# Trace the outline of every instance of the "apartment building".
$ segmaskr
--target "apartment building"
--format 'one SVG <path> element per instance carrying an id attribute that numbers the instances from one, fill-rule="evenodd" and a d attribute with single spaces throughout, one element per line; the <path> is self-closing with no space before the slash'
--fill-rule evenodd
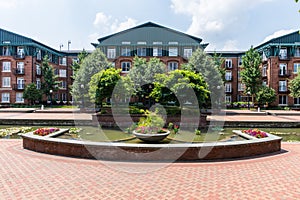
<path id="1" fill-rule="evenodd" d="M 42 58 L 47 54 L 50 59 L 50 64 L 54 67 L 55 73 L 59 77 L 60 85 L 57 92 L 53 92 L 53 99 L 60 104 L 65 104 L 72 103 L 72 99 L 69 86 L 72 85 L 72 63 L 77 61 L 77 56 L 80 51 L 59 51 L 45 45 L 32 39 L 1 29 L 0 30 L 0 98 L 0 105 L 19 104 L 24 104 L 28 103 L 23 99 L 23 92 L 26 85 L 30 83 L 35 83 L 39 89 L 43 78 L 41 67 Z M 187 63 L 189 58 L 197 48 L 202 48 L 204 51 L 208 44 L 202 43 L 202 39 L 151 22 L 147 22 L 138 26 L 104 37 L 98 39 L 98 43 L 91 44 L 96 48 L 100 48 L 104 52 L 108 59 L 116 68 L 120 69 L 123 76 L 131 70 L 133 60 L 136 55 L 148 59 L 155 57 L 159 58 L 165 65 L 167 71 L 178 70 L 183 63 Z M 298 30 L 296 32 L 279 37 L 273 39 L 257 46 L 254 48 L 261 54 L 262 62 L 261 68 L 263 84 L 275 89 L 277 98 L 272 106 L 300 106 L 300 98 L 293 98 L 289 96 L 288 84 L 290 80 L 297 76 L 300 66 L 300 36 Z M 242 57 L 246 51 L 214 51 L 216 52 L 206 52 L 211 55 L 217 54 L 224 58 L 223 66 L 226 70 L 225 77 L 225 102 L 247 101 L 249 97 L 244 90 L 245 88 L 240 76 L 240 72 L 242 69 Z M 45 102 L 50 99 L 44 99 Z"/>
<path id="2" fill-rule="evenodd" d="M 58 80 L 60 84 L 57 91 L 53 91 L 52 98 L 56 103 L 61 104 L 59 103 L 67 104 L 71 99 L 69 87 L 72 83 L 71 77 L 72 73 L 71 65 L 76 55 L 65 52 L 58 51 L 32 39 L 24 36 L 1 29 L 0 30 L 0 96 L 0 102 L 1 106 L 15 104 L 27 104 L 23 97 L 23 92 L 27 84 L 32 83 L 36 83 L 37 89 L 41 89 L 41 84 L 43 79 L 42 68 L 41 70 L 43 56 L 47 55 L 50 61 L 50 65 L 53 66 L 55 74 L 58 76 Z M 43 101 L 50 100 L 44 98 Z"/>

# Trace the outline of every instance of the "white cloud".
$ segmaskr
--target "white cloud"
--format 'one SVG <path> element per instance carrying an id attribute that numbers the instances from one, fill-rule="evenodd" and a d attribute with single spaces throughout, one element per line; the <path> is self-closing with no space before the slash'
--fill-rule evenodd
<path id="1" fill-rule="evenodd" d="M 297 31 L 296 29 L 291 29 L 289 30 L 281 30 L 277 31 L 270 35 L 266 37 L 263 41 L 263 43 L 268 41 L 274 38 L 275 38 L 291 33 Z"/>
<path id="2" fill-rule="evenodd" d="M 6 9 L 13 8 L 17 6 L 17 0 L 9 0 L 11 1 L 4 0 L 0 0 L 0 8 L 2 9 Z"/>
<path id="3" fill-rule="evenodd" d="M 238 46 L 238 42 L 235 40 L 230 40 L 226 41 L 222 50 L 223 51 L 235 51 L 239 50 L 237 46 Z"/>
<path id="4" fill-rule="evenodd" d="M 118 19 L 114 19 L 113 17 L 109 15 L 105 15 L 104 13 L 100 12 L 96 14 L 95 19 L 93 23 L 94 27 L 97 29 L 97 33 L 94 33 L 89 36 L 90 39 L 95 39 L 95 37 L 99 38 L 98 37 L 117 32 L 125 30 L 129 28 L 131 28 L 137 25 L 137 20 L 134 20 L 136 19 L 126 17 L 126 21 L 119 21 Z"/>

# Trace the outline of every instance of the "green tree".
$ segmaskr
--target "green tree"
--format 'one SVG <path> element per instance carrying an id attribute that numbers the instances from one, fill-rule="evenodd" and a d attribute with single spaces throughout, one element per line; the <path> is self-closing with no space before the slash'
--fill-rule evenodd
<path id="1" fill-rule="evenodd" d="M 223 66 L 223 64 L 225 61 L 225 60 L 220 53 L 219 56 L 215 51 L 212 57 L 213 62 L 215 66 L 218 70 L 223 82 L 223 84 L 226 80 L 225 78 L 226 70 Z"/>
<path id="2" fill-rule="evenodd" d="M 91 77 L 102 70 L 103 70 L 108 68 L 112 66 L 110 65 L 104 53 L 98 48 L 94 51 L 86 57 L 85 57 L 80 65 L 80 67 L 77 72 L 76 75 L 75 79 L 73 83 L 71 93 L 75 100 L 80 100 L 85 99 L 85 103 L 87 104 L 89 102 L 86 102 L 89 98 L 88 92 L 89 90 L 89 82 L 91 81 Z"/>
<path id="3" fill-rule="evenodd" d="M 56 91 L 57 91 L 58 87 L 59 81 L 57 81 L 57 75 L 54 74 L 54 70 L 52 66 L 49 64 L 49 60 L 47 55 L 46 55 L 43 60 L 42 65 L 42 70 L 43 76 L 44 74 L 43 80 L 41 84 L 41 89 L 43 93 L 44 94 L 49 98 L 52 100 L 52 93 Z"/>
<path id="4" fill-rule="evenodd" d="M 120 74 L 120 70 L 119 70 L 112 68 L 108 68 L 110 69 L 103 70 L 93 75 L 89 84 L 89 94 L 91 101 L 98 105 L 102 108 L 103 103 L 102 103 L 104 99 L 109 98 L 111 97 L 116 84 L 121 78 Z"/>
<path id="5" fill-rule="evenodd" d="M 208 86 L 201 74 L 185 70 L 176 70 L 171 72 L 168 74 L 159 74 L 155 76 L 156 80 L 154 84 L 155 86 L 153 90 L 150 95 L 158 102 L 175 101 L 179 105 L 178 98 L 183 99 L 194 104 L 197 103 L 201 109 L 203 105 L 207 100 L 209 95 Z M 193 102 L 193 95 L 196 95 L 197 102 Z M 189 94 L 189 89 L 193 89 L 193 94 Z"/>
<path id="6" fill-rule="evenodd" d="M 300 96 L 300 77 L 298 74 L 294 79 L 290 81 L 289 85 L 290 95 L 291 96 L 294 98 L 299 98 Z"/>
<path id="7" fill-rule="evenodd" d="M 81 65 L 83 61 L 89 54 L 84 48 L 83 51 L 78 54 L 78 62 L 74 62 L 72 63 L 73 75 L 72 77 L 75 79 L 76 77 L 76 75 L 78 71 L 79 70 Z"/>
<path id="8" fill-rule="evenodd" d="M 32 83 L 31 83 L 27 85 L 24 90 L 23 94 L 23 98 L 28 100 L 30 103 L 30 105 L 34 105 L 35 103 L 35 101 L 40 101 L 42 97 L 42 95 L 41 90 L 37 89 L 37 88 L 36 84 Z"/>
<path id="9" fill-rule="evenodd" d="M 260 67 L 261 61 L 261 57 L 257 51 L 252 47 L 244 54 L 242 61 L 242 65 L 243 69 L 241 71 L 242 82 L 245 84 L 246 88 L 246 92 L 250 92 L 252 96 L 252 102 L 254 102 L 254 98 L 257 92 L 258 92 L 261 85 L 261 72 Z"/>
<path id="10" fill-rule="evenodd" d="M 274 89 L 267 86 L 264 86 L 264 85 L 260 87 L 259 90 L 256 94 L 256 99 L 259 105 L 263 105 L 271 103 L 275 101 L 276 99 L 276 94 Z"/>

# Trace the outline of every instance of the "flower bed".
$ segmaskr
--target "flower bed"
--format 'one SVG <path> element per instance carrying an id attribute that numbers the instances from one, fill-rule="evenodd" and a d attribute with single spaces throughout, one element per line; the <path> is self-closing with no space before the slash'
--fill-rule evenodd
<path id="1" fill-rule="evenodd" d="M 39 128 L 33 132 L 34 135 L 45 136 L 60 130 L 59 128 L 52 127 L 50 128 Z"/>
<path id="2" fill-rule="evenodd" d="M 12 128 L 8 128 L 0 129 L 0 138 L 3 137 L 10 136 L 18 134 L 26 133 L 32 131 L 33 128 L 31 127 L 14 127 Z"/>
<path id="3" fill-rule="evenodd" d="M 268 137 L 267 133 L 258 129 L 248 129 L 246 130 L 242 130 L 242 133 L 245 133 L 251 136 L 258 138 L 263 138 Z"/>

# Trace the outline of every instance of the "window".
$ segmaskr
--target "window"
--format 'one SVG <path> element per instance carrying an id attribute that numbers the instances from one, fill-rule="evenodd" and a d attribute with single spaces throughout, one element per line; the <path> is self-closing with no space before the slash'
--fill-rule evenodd
<path id="1" fill-rule="evenodd" d="M 146 47 L 138 47 L 137 50 L 137 55 L 140 56 L 146 56 Z"/>
<path id="2" fill-rule="evenodd" d="M 17 89 L 24 89 L 25 87 L 25 82 L 24 78 L 17 78 Z"/>
<path id="3" fill-rule="evenodd" d="M 287 48 L 280 48 L 279 55 L 279 59 L 287 59 Z"/>
<path id="4" fill-rule="evenodd" d="M 173 45 L 178 45 L 178 42 L 174 41 L 170 41 L 169 43 L 168 41 L 168 44 Z"/>
<path id="5" fill-rule="evenodd" d="M 24 48 L 19 46 L 18 48 L 17 46 L 17 57 L 20 58 L 24 58 L 25 55 Z"/>
<path id="6" fill-rule="evenodd" d="M 238 91 L 244 91 L 245 87 L 245 84 L 244 83 L 240 83 L 239 81 L 238 86 Z"/>
<path id="7" fill-rule="evenodd" d="M 188 58 L 192 56 L 192 48 L 184 48 L 184 57 Z"/>
<path id="8" fill-rule="evenodd" d="M 169 47 L 169 56 L 178 56 L 178 48 L 176 47 Z"/>
<path id="9" fill-rule="evenodd" d="M 16 102 L 19 103 L 24 103 L 23 93 L 16 93 Z"/>
<path id="10" fill-rule="evenodd" d="M 153 47 L 153 56 L 162 56 L 162 47 Z"/>
<path id="11" fill-rule="evenodd" d="M 59 75 L 59 71 L 56 67 L 54 70 L 54 74 L 57 75 Z"/>
<path id="12" fill-rule="evenodd" d="M 232 60 L 230 59 L 226 59 L 225 62 L 225 67 L 228 68 L 232 68 Z"/>
<path id="13" fill-rule="evenodd" d="M 40 65 L 36 65 L 36 73 L 37 75 L 41 75 L 42 73 L 42 71 Z"/>
<path id="14" fill-rule="evenodd" d="M 107 51 L 107 58 L 111 59 L 116 57 L 116 49 L 114 48 L 108 48 Z"/>
<path id="15" fill-rule="evenodd" d="M 131 56 L 131 49 L 128 47 L 123 47 L 121 51 L 121 55 L 124 56 Z"/>
<path id="16" fill-rule="evenodd" d="M 140 41 L 136 43 L 139 45 L 146 45 L 146 42 L 144 41 Z"/>
<path id="17" fill-rule="evenodd" d="M 41 89 L 41 80 L 42 79 L 38 78 L 36 80 L 36 87 L 38 90 Z"/>
<path id="18" fill-rule="evenodd" d="M 279 95 L 279 105 L 287 105 L 287 96 L 285 95 Z"/>
<path id="19" fill-rule="evenodd" d="M 11 54 L 8 46 L 4 46 L 3 49 L 3 56 L 10 56 Z"/>
<path id="20" fill-rule="evenodd" d="M 11 87 L 11 77 L 3 77 L 2 80 L 2 87 Z"/>
<path id="21" fill-rule="evenodd" d="M 62 81 L 61 83 L 60 81 L 60 88 L 62 89 L 66 89 L 67 87 L 67 82 L 66 81 Z"/>
<path id="22" fill-rule="evenodd" d="M 296 48 L 295 55 L 295 57 L 300 57 L 300 48 L 298 48 L 300 47 Z"/>
<path id="23" fill-rule="evenodd" d="M 2 65 L 3 65 L 2 70 L 4 72 L 11 72 L 11 62 L 3 62 Z"/>
<path id="24" fill-rule="evenodd" d="M 41 60 L 42 56 L 41 50 L 38 50 L 37 53 L 37 60 Z"/>
<path id="25" fill-rule="evenodd" d="M 124 73 L 128 73 L 130 70 L 131 63 L 129 62 L 122 62 L 121 65 L 123 74 Z"/>
<path id="26" fill-rule="evenodd" d="M 225 97 L 225 102 L 227 103 L 231 103 L 232 99 L 231 101 L 231 96 L 227 95 Z"/>
<path id="27" fill-rule="evenodd" d="M 67 65 L 67 61 L 66 57 L 62 57 L 61 59 L 60 57 L 60 65 L 66 66 Z"/>
<path id="28" fill-rule="evenodd" d="M 242 56 L 238 57 L 238 66 L 241 67 L 242 65 Z"/>
<path id="29" fill-rule="evenodd" d="M 300 63 L 294 63 L 294 71 L 292 72 L 296 73 L 300 72 Z"/>
<path id="30" fill-rule="evenodd" d="M 162 45 L 162 42 L 156 41 L 152 43 L 154 44 L 152 45 Z"/>
<path id="31" fill-rule="evenodd" d="M 287 81 L 285 80 L 283 81 L 279 81 L 279 91 L 282 92 L 286 92 L 287 90 Z"/>
<path id="32" fill-rule="evenodd" d="M 59 77 L 65 77 L 68 75 L 66 73 L 68 72 L 64 69 L 60 69 L 59 72 Z"/>
<path id="33" fill-rule="evenodd" d="M 25 73 L 24 66 L 24 62 L 18 62 L 17 64 L 17 68 L 16 73 L 19 74 L 24 74 Z"/>
<path id="34" fill-rule="evenodd" d="M 169 62 L 168 65 L 168 71 L 172 71 L 178 69 L 178 63 L 176 62 Z"/>
<path id="35" fill-rule="evenodd" d="M 61 100 L 63 101 L 67 101 L 67 94 L 66 93 L 62 93 L 61 96 Z"/>
<path id="36" fill-rule="evenodd" d="M 10 101 L 10 94 L 8 93 L 2 93 L 2 103 L 9 103 Z"/>
<path id="37" fill-rule="evenodd" d="M 241 75 L 239 70 L 238 73 L 238 80 L 241 80 Z"/>
<path id="38" fill-rule="evenodd" d="M 225 74 L 225 80 L 230 81 L 232 80 L 232 72 L 230 71 L 226 71 Z"/>
<path id="39" fill-rule="evenodd" d="M 263 86 L 267 86 L 267 81 L 265 79 L 262 83 Z"/>
<path id="40" fill-rule="evenodd" d="M 294 105 L 300 105 L 300 97 L 296 98 L 294 98 Z"/>
<path id="41" fill-rule="evenodd" d="M 129 41 L 123 41 L 122 44 L 125 44 L 128 45 L 132 43 Z"/>
<path id="42" fill-rule="evenodd" d="M 226 83 L 225 86 L 225 92 L 231 92 L 232 90 L 232 84 L 230 83 Z"/>
<path id="43" fill-rule="evenodd" d="M 287 70 L 287 64 L 281 63 L 279 65 L 279 75 L 285 75 Z"/>
<path id="44" fill-rule="evenodd" d="M 267 76 L 267 65 L 264 65 L 263 68 L 262 72 L 262 76 L 265 77 Z"/>

